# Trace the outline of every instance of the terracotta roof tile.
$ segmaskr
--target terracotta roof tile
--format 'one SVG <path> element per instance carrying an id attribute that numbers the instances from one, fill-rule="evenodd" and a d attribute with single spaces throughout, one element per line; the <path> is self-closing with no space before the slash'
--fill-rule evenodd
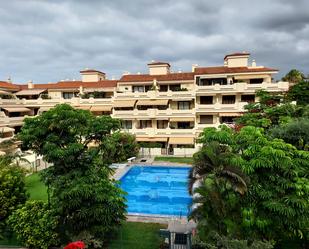
<path id="1" fill-rule="evenodd" d="M 264 67 L 253 68 L 243 67 L 233 67 L 219 66 L 217 67 L 201 67 L 195 68 L 195 74 L 224 74 L 239 73 L 243 73 L 262 72 L 270 72 L 279 71 L 276 69 Z"/>
<path id="2" fill-rule="evenodd" d="M 250 53 L 246 52 L 236 52 L 238 53 L 234 53 L 225 55 L 224 59 L 226 59 L 228 57 L 233 56 L 237 56 L 250 55 Z"/>
<path id="3" fill-rule="evenodd" d="M 56 83 L 40 84 L 34 84 L 34 88 L 37 89 L 57 89 L 72 88 L 76 88 L 76 89 L 82 86 L 85 88 L 107 88 L 116 87 L 117 83 L 117 81 L 115 80 L 103 80 L 105 81 L 93 82 L 71 81 L 61 81 Z M 26 85 L 20 85 L 20 88 L 23 89 L 28 89 L 28 86 Z"/>
<path id="4" fill-rule="evenodd" d="M 138 74 L 130 75 L 123 75 L 119 81 L 120 83 L 125 82 L 143 82 L 152 81 L 155 79 L 159 81 L 168 81 L 187 80 L 193 80 L 194 78 L 194 73 L 169 73 L 171 74 L 161 75 L 154 75 L 144 74 L 136 75 Z"/>
<path id="5" fill-rule="evenodd" d="M 14 90 L 19 90 L 19 86 L 8 82 L 2 81 L 0 81 L 0 88 L 4 88 Z"/>

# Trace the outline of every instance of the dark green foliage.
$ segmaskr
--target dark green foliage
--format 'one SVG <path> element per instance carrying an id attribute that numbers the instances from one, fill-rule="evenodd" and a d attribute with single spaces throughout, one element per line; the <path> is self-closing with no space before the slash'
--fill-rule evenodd
<path id="1" fill-rule="evenodd" d="M 241 223 L 240 204 L 241 197 L 247 190 L 248 179 L 244 174 L 239 166 L 235 163 L 239 160 L 235 154 L 231 153 L 231 149 L 227 146 L 219 143 L 215 141 L 204 143 L 203 147 L 194 156 L 194 162 L 189 177 L 189 193 L 194 192 L 197 196 L 194 200 L 195 210 L 191 213 L 191 217 L 199 222 L 200 226 L 200 234 L 206 239 L 210 231 L 215 231 L 221 234 L 232 234 L 236 235 L 241 232 L 239 228 Z M 193 186 L 198 184 L 198 186 L 193 192 Z M 207 226 L 207 230 L 202 228 Z"/>
<path id="2" fill-rule="evenodd" d="M 48 208 L 47 204 L 42 201 L 28 201 L 24 206 L 16 210 L 9 218 L 8 222 L 10 226 L 17 236 L 18 240 L 23 243 L 24 246 L 31 248 L 46 249 L 53 245 L 58 245 L 58 235 L 54 232 L 57 224 L 56 219 Z"/>
<path id="3" fill-rule="evenodd" d="M 300 81 L 300 82 L 296 84 L 291 87 L 290 88 L 287 94 L 287 98 L 292 101 L 296 101 L 298 105 L 308 105 L 309 103 L 309 82 L 307 81 Z"/>
<path id="4" fill-rule="evenodd" d="M 293 146 L 278 139 L 269 140 L 265 135 L 262 129 L 248 126 L 243 128 L 237 133 L 226 127 L 222 127 L 220 131 L 213 128 L 205 129 L 201 137 L 202 143 L 207 143 L 216 141 L 228 147 L 230 152 L 236 155 L 231 159 L 232 165 L 238 165 L 242 170 L 250 179 L 248 190 L 239 202 L 240 208 L 236 206 L 236 209 L 227 209 L 227 212 L 234 212 L 231 214 L 227 213 L 226 217 L 232 216 L 235 211 L 242 217 L 241 227 L 242 233 L 235 238 L 245 239 L 252 238 L 274 240 L 278 242 L 284 238 L 303 238 L 308 235 L 309 209 L 309 182 L 308 178 L 309 158 L 309 152 L 298 150 Z M 207 203 L 212 206 L 209 191 L 202 194 L 202 198 L 206 198 L 205 207 Z M 213 176 L 208 174 L 206 182 L 213 181 Z M 230 206 L 229 201 L 223 199 L 226 206 Z M 226 185 L 220 183 L 220 189 Z M 219 221 L 224 222 L 224 217 Z M 207 225 L 203 228 L 207 229 Z"/>
<path id="5" fill-rule="evenodd" d="M 110 157 L 107 152 L 111 150 L 105 146 L 105 142 L 112 139 L 112 132 L 117 132 L 120 127 L 120 122 L 108 116 L 95 117 L 89 111 L 77 110 L 65 104 L 59 105 L 37 117 L 26 120 L 21 132 L 20 137 L 25 146 L 44 156 L 46 160 L 54 165 L 46 170 L 43 177 L 46 184 L 50 186 L 52 196 L 51 201 L 51 206 L 57 215 L 58 219 L 58 224 L 57 228 L 63 243 L 87 234 L 87 237 L 92 237 L 99 241 L 103 241 L 107 239 L 108 235 L 125 219 L 125 203 L 124 194 L 114 181 L 109 179 L 111 172 L 109 167 Z M 89 144 L 95 144 L 95 147 L 90 147 Z"/>
<path id="6" fill-rule="evenodd" d="M 303 118 L 301 119 L 297 119 L 290 122 L 286 124 L 280 125 L 273 128 L 268 131 L 271 137 L 276 138 L 280 138 L 284 140 L 284 141 L 293 145 L 299 149 L 308 150 L 309 148 L 309 119 L 307 118 Z"/>
<path id="7" fill-rule="evenodd" d="M 297 118 L 305 115 L 306 107 L 298 106 L 285 101 L 284 96 L 279 94 L 272 94 L 267 92 L 263 90 L 257 91 L 257 95 L 260 99 L 260 101 L 256 103 L 251 103 L 245 106 L 246 112 L 244 115 L 236 119 L 236 124 L 244 126 L 252 126 L 265 128 L 267 129 L 275 126 L 280 124 L 287 123 L 293 119 L 293 118 Z"/>
<path id="8" fill-rule="evenodd" d="M 135 139 L 135 136 L 131 134 L 127 133 L 119 132 L 115 132 L 109 137 L 104 141 L 102 142 L 101 147 L 104 147 L 103 151 L 105 152 L 104 158 L 110 160 L 110 163 L 115 162 L 122 162 L 131 157 L 135 157 L 137 156 L 139 151 L 139 147 Z"/>
<path id="9" fill-rule="evenodd" d="M 283 81 L 287 81 L 293 83 L 297 83 L 301 81 L 305 78 L 304 74 L 300 71 L 296 69 L 293 69 L 289 71 L 282 79 Z"/>
<path id="10" fill-rule="evenodd" d="M 272 249 L 273 245 L 269 242 L 265 241 L 253 240 L 241 240 L 235 239 L 225 236 L 220 236 L 219 234 L 213 233 L 212 233 L 209 240 L 206 242 L 201 241 L 197 240 L 194 244 L 192 248 L 193 249 Z"/>
<path id="11" fill-rule="evenodd" d="M 12 212 L 16 209 L 19 204 L 23 204 L 27 200 L 27 196 L 25 186 L 25 171 L 21 168 L 13 164 L 11 159 L 6 157 L 0 157 L 0 238 L 1 238 L 6 226 L 5 224 L 6 220 Z"/>

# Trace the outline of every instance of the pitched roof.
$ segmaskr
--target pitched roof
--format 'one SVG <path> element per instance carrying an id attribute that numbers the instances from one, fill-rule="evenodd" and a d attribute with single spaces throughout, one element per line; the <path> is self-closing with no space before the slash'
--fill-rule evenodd
<path id="1" fill-rule="evenodd" d="M 14 90 L 19 90 L 19 87 L 17 85 L 10 83 L 2 81 L 0 81 L 0 88 L 4 88 Z"/>
<path id="2" fill-rule="evenodd" d="M 193 80 L 194 78 L 194 73 L 188 72 L 190 73 L 172 73 L 164 75 L 156 75 L 142 74 L 138 75 L 138 74 L 127 75 L 123 75 L 119 81 L 120 83 L 123 82 L 143 82 L 152 81 L 155 79 L 159 81 L 168 81 L 187 80 Z"/>
<path id="3" fill-rule="evenodd" d="M 35 84 L 33 85 L 35 89 L 55 89 L 74 88 L 78 88 L 81 86 L 83 86 L 85 88 L 107 88 L 116 87 L 117 83 L 117 81 L 115 80 L 102 80 L 104 81 L 92 82 L 72 81 L 61 81 L 56 83 L 42 84 Z M 28 86 L 26 85 L 21 85 L 21 89 L 28 89 Z"/>
<path id="4" fill-rule="evenodd" d="M 224 60 L 228 57 L 235 56 L 241 56 L 250 55 L 250 53 L 246 52 L 238 52 L 234 53 L 225 55 Z"/>
<path id="5" fill-rule="evenodd" d="M 245 73 L 264 72 L 270 72 L 279 71 L 276 69 L 264 67 L 251 68 L 247 67 L 233 67 L 219 66 L 217 67 L 201 67 L 195 68 L 195 74 L 222 74 L 241 73 Z"/>

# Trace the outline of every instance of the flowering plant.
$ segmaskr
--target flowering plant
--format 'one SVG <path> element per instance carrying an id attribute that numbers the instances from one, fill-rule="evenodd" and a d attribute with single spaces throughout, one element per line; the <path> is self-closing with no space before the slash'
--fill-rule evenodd
<path id="1" fill-rule="evenodd" d="M 75 241 L 77 242 L 73 242 L 69 243 L 66 247 L 63 248 L 66 249 L 84 249 L 85 247 L 85 246 L 84 242 L 80 241 Z"/>

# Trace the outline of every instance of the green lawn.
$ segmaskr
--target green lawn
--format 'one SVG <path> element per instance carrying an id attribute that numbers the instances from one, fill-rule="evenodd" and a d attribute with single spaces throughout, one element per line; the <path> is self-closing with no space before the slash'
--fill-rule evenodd
<path id="1" fill-rule="evenodd" d="M 157 157 L 159 156 L 155 157 L 155 161 L 161 161 L 177 163 L 192 164 L 193 164 L 193 158 L 191 157 Z"/>
<path id="2" fill-rule="evenodd" d="M 35 173 L 26 177 L 26 185 L 27 191 L 30 195 L 30 199 L 33 200 L 41 200 L 46 201 L 48 200 L 47 193 L 47 188 L 42 182 L 38 173 Z"/>
<path id="3" fill-rule="evenodd" d="M 151 223 L 127 222 L 125 222 L 120 230 L 116 239 L 112 240 L 111 244 L 107 247 L 110 249 L 155 249 L 159 248 L 159 246 L 162 240 L 159 236 L 159 229 L 166 228 L 166 225 Z"/>

